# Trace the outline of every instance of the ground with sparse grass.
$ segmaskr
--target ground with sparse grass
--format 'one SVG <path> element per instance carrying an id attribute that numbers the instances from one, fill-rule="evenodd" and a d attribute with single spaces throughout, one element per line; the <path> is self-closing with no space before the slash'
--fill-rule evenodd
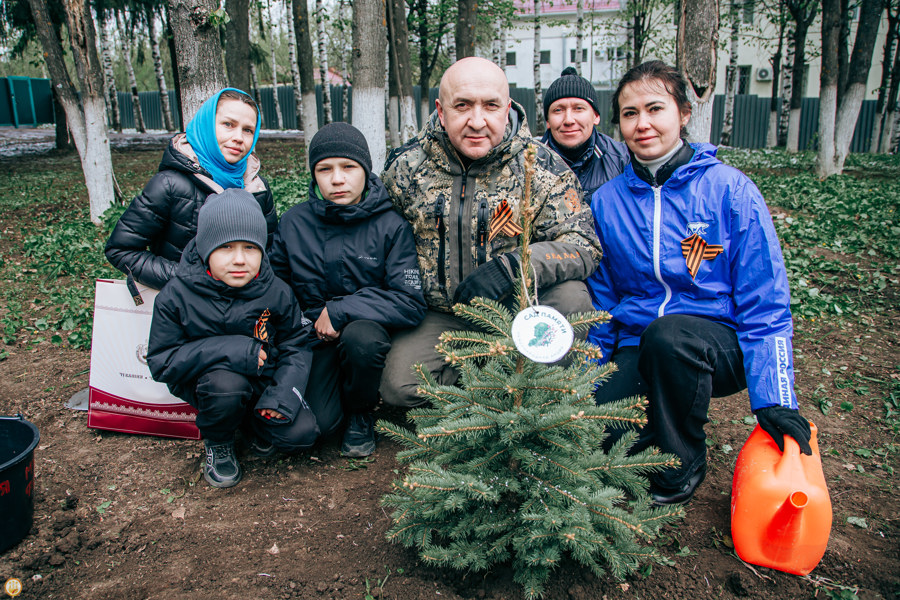
<path id="1" fill-rule="evenodd" d="M 0 556 L 0 582 L 14 576 L 25 582 L 22 598 L 99 599 L 172 598 L 472 599 L 521 597 L 508 569 L 469 574 L 425 568 L 412 552 L 383 539 L 391 520 L 378 501 L 398 476 L 397 445 L 383 440 L 373 458 L 353 461 L 339 457 L 335 439 L 300 457 L 242 458 L 246 476 L 238 486 L 226 491 L 209 488 L 199 476 L 200 443 L 88 430 L 85 413 L 65 409 L 65 400 L 88 384 L 93 278 L 114 275 L 101 256 L 107 233 L 89 224 L 86 195 L 77 157 L 40 148 L 23 157 L 6 129 L 0 132 L 0 379 L 0 415 L 20 413 L 39 427 L 34 528 L 20 544 Z M 567 562 L 549 580 L 546 597 L 552 600 L 618 598 L 829 598 L 874 600 L 900 598 L 900 493 L 897 488 L 900 451 L 900 272 L 899 157 L 851 155 L 845 175 L 820 182 L 813 176 L 813 155 L 731 150 L 721 157 L 751 175 L 767 198 L 781 238 L 795 303 L 797 387 L 803 413 L 815 422 L 835 515 L 828 550 L 813 574 L 803 578 L 741 563 L 733 551 L 729 534 L 729 497 L 735 459 L 753 424 L 745 394 L 713 401 L 709 427 L 709 473 L 680 524 L 666 529 L 659 543 L 672 564 L 650 566 L 624 581 L 598 578 Z M 263 138 L 258 150 L 282 211 L 305 194 L 300 140 Z M 157 168 L 160 145 L 116 143 L 113 158 L 119 185 L 130 198 Z M 404 413 L 381 409 L 378 417 L 404 423 Z"/>

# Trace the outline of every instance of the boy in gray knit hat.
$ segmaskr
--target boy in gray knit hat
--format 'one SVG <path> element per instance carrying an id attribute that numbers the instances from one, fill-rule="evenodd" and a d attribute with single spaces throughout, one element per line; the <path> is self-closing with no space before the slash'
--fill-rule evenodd
<path id="1" fill-rule="evenodd" d="M 167 384 L 171 392 L 197 409 L 196 423 L 204 441 L 206 456 L 202 471 L 207 482 L 214 487 L 230 487 L 238 483 L 243 475 L 235 454 L 235 434 L 242 425 L 251 451 L 264 457 L 278 450 L 291 453 L 311 447 L 319 435 L 318 425 L 305 396 L 311 358 L 308 342 L 312 329 L 311 322 L 304 317 L 289 286 L 274 275 L 265 254 L 266 222 L 258 203 L 246 190 L 229 189 L 210 196 L 199 211 L 197 235 L 186 247 L 176 271 L 157 296 L 153 314 L 147 360 L 154 379 Z"/>

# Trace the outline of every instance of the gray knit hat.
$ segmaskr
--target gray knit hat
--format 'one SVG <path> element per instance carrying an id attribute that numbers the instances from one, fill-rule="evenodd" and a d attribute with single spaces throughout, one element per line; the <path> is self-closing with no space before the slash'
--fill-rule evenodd
<path id="1" fill-rule="evenodd" d="M 355 127 L 345 122 L 335 122 L 322 127 L 312 138 L 309 148 L 309 168 L 312 173 L 317 163 L 327 158 L 347 158 L 360 164 L 366 172 L 367 176 L 372 172 L 372 164 L 369 149 L 365 136 Z"/>
<path id="2" fill-rule="evenodd" d="M 596 114 L 600 114 L 596 92 L 588 80 L 578 75 L 576 70 L 572 67 L 568 67 L 562 71 L 561 76 L 552 83 L 544 94 L 543 100 L 544 116 L 546 121 L 552 103 L 563 98 L 579 98 L 590 104 Z"/>
<path id="3" fill-rule="evenodd" d="M 265 253 L 267 237 L 267 224 L 259 203 L 251 193 L 240 189 L 230 188 L 220 193 L 210 195 L 199 211 L 197 224 L 196 243 L 197 249 L 204 263 L 208 263 L 209 256 L 217 247 L 230 242 L 243 241 L 255 244 Z"/>

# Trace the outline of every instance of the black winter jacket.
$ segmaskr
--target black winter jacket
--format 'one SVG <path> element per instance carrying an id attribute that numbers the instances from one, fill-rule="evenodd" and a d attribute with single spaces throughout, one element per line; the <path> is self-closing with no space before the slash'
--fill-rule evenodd
<path id="1" fill-rule="evenodd" d="M 105 254 L 112 265 L 141 283 L 159 290 L 172 275 L 188 242 L 195 236 L 198 212 L 209 194 L 224 191 L 199 164 L 183 133 L 173 137 L 164 153 L 158 171 L 120 217 L 106 245 Z M 267 247 L 271 245 L 272 236 L 277 225 L 277 216 L 272 194 L 267 182 L 259 174 L 259 160 L 251 154 L 245 175 L 245 189 L 253 194 L 260 204 L 268 225 Z"/>
<path id="2" fill-rule="evenodd" d="M 573 162 L 568 158 L 547 130 L 541 140 L 557 153 L 577 176 L 582 186 L 586 203 L 590 205 L 593 194 L 600 186 L 622 173 L 630 160 L 630 154 L 626 145 L 598 132 L 594 131 L 588 148 L 583 155 Z"/>
<path id="3" fill-rule="evenodd" d="M 308 201 L 293 207 L 283 215 L 274 238 L 270 259 L 275 273 L 290 284 L 302 308 L 314 322 L 326 306 L 334 330 L 339 331 L 350 322 L 364 319 L 374 321 L 388 328 L 406 328 L 418 325 L 424 316 L 426 307 L 422 292 L 416 251 L 411 225 L 394 210 L 386 189 L 375 174 L 369 176 L 367 191 L 359 204 L 348 206 L 335 204 L 316 195 L 314 181 L 310 185 Z"/>
<path id="4" fill-rule="evenodd" d="M 304 317 L 289 287 L 274 274 L 266 258 L 262 261 L 259 276 L 242 288 L 233 288 L 211 276 L 191 240 L 173 276 L 156 297 L 152 319 L 147 360 L 154 380 L 166 383 L 172 394 L 195 406 L 194 391 L 197 379 L 211 369 L 220 368 L 251 377 L 259 377 L 270 383 L 256 405 L 257 409 L 272 408 L 292 421 L 300 410 L 307 407 L 302 397 L 305 392 L 312 356 L 308 342 L 312 328 L 311 322 Z M 258 367 L 259 350 L 264 349 L 267 355 L 263 368 Z"/>

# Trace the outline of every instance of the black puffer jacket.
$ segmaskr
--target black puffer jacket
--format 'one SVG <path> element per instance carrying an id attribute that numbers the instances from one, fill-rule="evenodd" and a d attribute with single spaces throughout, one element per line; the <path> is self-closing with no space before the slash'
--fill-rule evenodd
<path id="1" fill-rule="evenodd" d="M 173 137 L 164 153 L 158 171 L 135 198 L 118 221 L 106 245 L 105 254 L 112 265 L 127 275 L 131 274 L 138 282 L 159 290 L 172 275 L 186 245 L 195 236 L 198 212 L 208 195 L 224 191 L 199 164 L 183 133 Z M 245 189 L 253 194 L 260 204 L 267 221 L 269 236 L 266 246 L 271 246 L 272 237 L 278 221 L 272 194 L 267 182 L 259 174 L 259 160 L 251 154 L 245 175 Z"/>
<path id="2" fill-rule="evenodd" d="M 315 321 L 325 306 L 334 329 L 339 331 L 350 322 L 364 319 L 374 321 L 388 328 L 406 328 L 418 325 L 424 316 L 426 307 L 422 292 L 416 250 L 411 227 L 394 209 L 386 190 L 376 175 L 370 175 L 366 195 L 358 204 L 349 206 L 339 205 L 317 196 L 314 183 L 310 183 L 309 200 L 293 207 L 284 214 L 275 235 L 269 258 L 275 273 L 290 284 L 302 308 L 310 319 Z"/>
<path id="3" fill-rule="evenodd" d="M 244 375 L 272 380 L 255 407 L 274 409 L 292 421 L 299 411 L 306 408 L 301 397 L 305 392 L 312 355 L 308 345 L 312 324 L 303 315 L 289 287 L 274 274 L 267 260 L 263 259 L 258 277 L 243 287 L 233 288 L 211 276 L 191 240 L 173 276 L 155 299 L 147 358 L 153 379 L 167 384 L 172 393 L 191 404 L 195 404 L 194 391 L 197 379 L 212 368 L 222 368 Z M 257 367 L 260 348 L 265 350 L 267 357 L 263 368 Z"/>

